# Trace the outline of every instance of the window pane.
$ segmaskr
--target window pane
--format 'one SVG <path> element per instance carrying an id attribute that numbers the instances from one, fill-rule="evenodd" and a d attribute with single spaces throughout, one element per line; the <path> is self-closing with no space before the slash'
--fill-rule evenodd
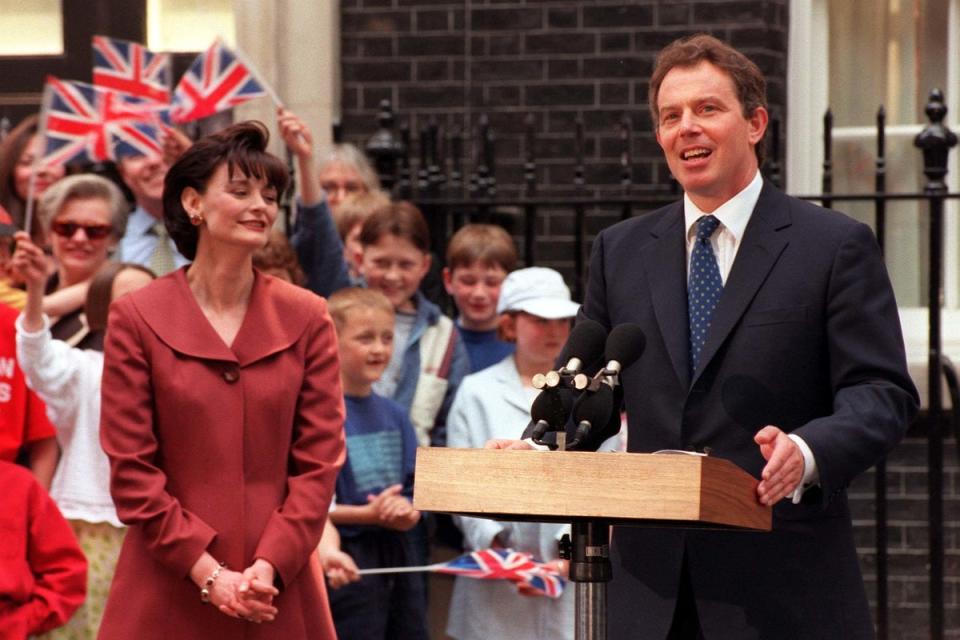
<path id="1" fill-rule="evenodd" d="M 225 43 L 232 46 L 235 42 L 235 30 L 232 0 L 204 0 L 200 2 L 193 0 L 147 0 L 147 48 L 156 51 L 200 51 L 206 49 L 217 36 L 221 37 Z"/>
<path id="2" fill-rule="evenodd" d="M 948 3 L 938 0 L 844 0 L 829 2 L 830 45 L 830 78 L 829 95 L 836 126 L 857 126 L 871 123 L 879 105 L 885 105 L 889 124 L 908 124 L 926 121 L 923 110 L 931 88 L 945 88 L 948 15 Z"/>
<path id="3" fill-rule="evenodd" d="M 4 35 L 0 40 L 0 55 L 7 56 L 38 55 L 59 55 L 63 53 L 63 30 L 61 0 L 0 0 L 0 22 L 3 26 Z"/>
<path id="4" fill-rule="evenodd" d="M 919 306 L 926 303 L 927 219 L 927 204 L 915 201 L 889 200 L 886 205 L 886 220 L 885 257 L 899 306 Z M 875 184 L 876 137 L 844 137 L 833 140 L 834 193 L 873 193 Z M 886 135 L 886 190 L 891 193 L 922 192 L 922 157 L 913 144 L 913 135 Z M 875 226 L 875 205 L 871 202 L 834 202 L 832 206 L 871 226 Z"/>
<path id="5" fill-rule="evenodd" d="M 884 105 L 888 125 L 924 125 L 927 121 L 924 109 L 931 88 L 946 88 L 948 3 L 941 0 L 829 0 L 829 102 L 835 124 L 833 144 L 834 191 L 840 193 L 871 193 L 874 189 L 875 135 L 851 135 L 852 128 L 873 127 L 879 106 Z M 899 304 L 904 307 L 926 304 L 926 265 L 928 260 L 926 203 L 887 201 L 885 256 Z M 901 129 L 899 135 L 888 132 L 886 149 L 887 191 L 894 193 L 921 191 L 924 183 L 921 152 L 912 145 L 915 132 L 906 132 Z M 874 204 L 841 202 L 834 206 L 872 225 L 874 220 Z"/>

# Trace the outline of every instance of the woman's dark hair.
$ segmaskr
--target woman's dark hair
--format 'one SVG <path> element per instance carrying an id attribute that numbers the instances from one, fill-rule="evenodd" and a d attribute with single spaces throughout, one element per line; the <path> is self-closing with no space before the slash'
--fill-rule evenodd
<path id="1" fill-rule="evenodd" d="M 38 130 L 38 124 L 39 118 L 35 113 L 23 119 L 19 124 L 10 131 L 0 146 L 0 206 L 7 210 L 13 220 L 14 225 L 19 228 L 23 227 L 26 204 L 16 191 L 15 182 L 15 169 L 24 150 Z M 35 226 L 40 224 L 35 220 Z"/>
<path id="2" fill-rule="evenodd" d="M 84 311 L 90 332 L 103 331 L 107 328 L 108 311 L 112 298 L 113 284 L 118 274 L 123 271 L 129 269 L 139 270 L 155 278 L 155 274 L 149 269 L 141 265 L 133 263 L 108 262 L 91 279 L 86 299 Z"/>
<path id="3" fill-rule="evenodd" d="M 185 189 L 191 187 L 201 194 L 205 193 L 210 179 L 219 166 L 226 163 L 230 177 L 238 170 L 249 178 L 262 179 L 279 194 L 284 192 L 289 180 L 287 167 L 280 159 L 266 151 L 269 135 L 266 126 L 257 121 L 248 121 L 235 124 L 223 130 L 205 137 L 193 144 L 176 162 L 169 170 L 165 178 L 163 197 L 164 223 L 180 254 L 190 260 L 195 258 L 199 235 L 198 228 L 191 223 L 188 214 L 183 207 L 181 197 Z"/>
<path id="4" fill-rule="evenodd" d="M 409 201 L 400 201 L 390 203 L 377 209 L 364 221 L 358 238 L 361 245 L 365 246 L 375 245 L 383 236 L 392 235 L 410 242 L 416 248 L 425 254 L 430 252 L 430 240 L 429 229 L 425 219 L 419 209 Z"/>

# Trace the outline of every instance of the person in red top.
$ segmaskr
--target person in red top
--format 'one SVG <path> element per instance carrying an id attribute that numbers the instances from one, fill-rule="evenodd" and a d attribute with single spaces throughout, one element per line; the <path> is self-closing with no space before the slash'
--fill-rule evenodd
<path id="1" fill-rule="evenodd" d="M 19 311 L 0 303 L 0 460 L 14 462 L 22 448 L 26 448 L 29 455 L 29 466 L 40 483 L 45 489 L 49 488 L 59 455 L 53 426 L 47 417 L 44 403 L 28 388 L 16 358 L 15 328 L 14 323 Z"/>
<path id="2" fill-rule="evenodd" d="M 66 623 L 86 597 L 87 562 L 69 526 L 47 493 L 29 471 L 9 462 L 0 461 L 0 529 L 2 536 L 0 555 L 0 640 L 23 640 L 30 636 L 45 633 Z"/>

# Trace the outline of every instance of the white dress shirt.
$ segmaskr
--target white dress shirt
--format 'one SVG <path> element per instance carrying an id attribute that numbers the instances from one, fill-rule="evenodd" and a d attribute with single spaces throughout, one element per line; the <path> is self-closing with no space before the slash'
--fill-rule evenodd
<path id="1" fill-rule="evenodd" d="M 687 263 L 687 272 L 689 277 L 690 262 L 697 234 L 697 222 L 703 215 L 714 215 L 721 223 L 710 240 L 718 265 L 722 281 L 725 285 L 739 248 L 746 228 L 760 195 L 763 183 L 759 170 L 752 181 L 742 190 L 709 214 L 700 210 L 687 194 L 684 194 L 684 212 L 686 235 Z M 819 475 L 815 459 L 808 445 L 797 435 L 787 434 L 798 446 L 804 458 L 804 470 L 801 482 L 794 491 L 791 498 L 794 503 L 799 503 L 805 489 L 819 483 Z"/>
<path id="2" fill-rule="evenodd" d="M 158 238 L 152 231 L 153 225 L 159 221 L 139 205 L 128 217 L 125 233 L 120 241 L 118 254 L 116 258 L 119 261 L 135 263 L 149 268 L 151 259 L 157 244 Z M 166 239 L 173 254 L 175 267 L 180 268 L 190 262 L 178 252 L 172 239 Z"/>

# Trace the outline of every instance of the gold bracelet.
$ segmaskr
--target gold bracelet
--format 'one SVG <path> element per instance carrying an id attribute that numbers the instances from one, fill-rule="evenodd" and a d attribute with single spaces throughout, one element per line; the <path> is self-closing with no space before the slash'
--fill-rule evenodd
<path id="1" fill-rule="evenodd" d="M 210 590 L 222 570 L 225 566 L 225 562 L 220 562 L 213 572 L 206 579 L 203 586 L 200 591 L 200 598 L 202 603 L 209 603 L 210 599 Z"/>

